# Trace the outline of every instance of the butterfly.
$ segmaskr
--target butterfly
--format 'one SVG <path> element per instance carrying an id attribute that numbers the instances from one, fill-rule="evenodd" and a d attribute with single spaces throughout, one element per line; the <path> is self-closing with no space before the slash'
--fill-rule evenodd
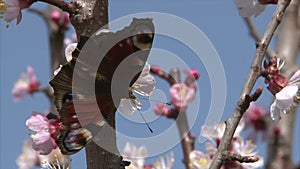
<path id="1" fill-rule="evenodd" d="M 135 82 L 140 82 L 139 75 L 144 76 L 142 72 L 145 66 L 154 38 L 154 27 L 152 19 L 138 19 L 134 18 L 131 24 L 123 29 L 114 33 L 104 30 L 99 32 L 86 43 L 90 41 L 95 42 L 93 48 L 86 48 L 82 44 L 78 44 L 77 48 L 72 54 L 72 60 L 68 63 L 62 66 L 50 83 L 54 90 L 54 103 L 59 113 L 62 124 L 62 128 L 56 140 L 56 142 L 63 154 L 70 155 L 75 153 L 82 149 L 94 136 L 99 134 L 104 126 L 108 124 L 113 128 L 115 127 L 115 120 L 114 116 L 118 106 L 123 98 L 130 98 L 134 103 L 138 103 L 137 99 L 133 94 L 134 91 L 142 93 L 141 88 L 150 89 L 140 83 L 134 86 Z M 95 61 L 81 56 L 85 54 L 88 55 L 102 55 L 104 56 L 99 65 L 95 74 L 90 71 L 90 65 L 93 65 Z M 86 90 L 90 88 L 91 79 L 95 84 L 95 90 Z M 73 77 L 77 77 L 81 83 L 72 83 Z M 95 92 L 94 96 L 90 91 Z M 82 55 L 77 56 L 78 52 Z M 81 50 L 77 49 L 83 46 Z M 96 100 L 97 106 L 94 103 Z"/>

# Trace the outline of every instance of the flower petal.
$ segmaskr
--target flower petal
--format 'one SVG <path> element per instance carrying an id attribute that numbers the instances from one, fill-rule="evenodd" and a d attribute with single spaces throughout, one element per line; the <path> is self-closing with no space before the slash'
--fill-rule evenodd
<path id="1" fill-rule="evenodd" d="M 20 101 L 25 98 L 25 97 L 28 93 L 28 87 L 29 87 L 28 83 L 19 83 L 17 82 L 14 86 L 13 90 L 12 88 L 12 93 L 14 97 L 15 102 L 16 101 Z"/>
<path id="2" fill-rule="evenodd" d="M 37 78 L 33 68 L 30 66 L 27 67 L 27 72 L 29 80 L 30 81 L 37 81 Z"/>
<path id="3" fill-rule="evenodd" d="M 221 138 L 223 136 L 225 129 L 226 126 L 224 122 L 220 123 L 222 124 L 216 124 L 212 126 L 207 126 L 205 125 L 201 127 L 201 131 L 200 136 L 211 140 Z"/>
<path id="4" fill-rule="evenodd" d="M 19 16 L 20 10 L 19 4 L 18 0 L 4 0 L 7 10 L 6 10 L 4 18 L 7 22 L 10 22 Z"/>
<path id="5" fill-rule="evenodd" d="M 126 115 L 131 115 L 137 110 L 137 106 L 132 102 L 132 99 L 131 99 L 123 98 L 125 99 L 121 99 L 120 104 L 118 108 L 118 110 Z"/>
<path id="6" fill-rule="evenodd" d="M 252 0 L 235 0 L 235 3 L 238 8 L 240 8 L 253 5 L 253 4 Z"/>
<path id="7" fill-rule="evenodd" d="M 146 63 L 141 73 L 141 74 L 134 84 L 133 83 L 132 87 L 131 87 L 133 91 L 143 96 L 150 96 L 154 89 L 156 85 L 156 83 L 155 79 L 150 73 L 150 65 L 147 63 Z"/>
<path id="8" fill-rule="evenodd" d="M 254 6 L 254 10 L 255 16 L 257 16 L 263 12 L 266 8 L 266 5 L 262 5 L 258 3 L 257 2 Z"/>
<path id="9" fill-rule="evenodd" d="M 281 109 L 286 109 L 291 106 L 291 105 L 293 102 L 294 97 L 296 94 L 298 90 L 298 86 L 294 85 L 291 85 L 284 87 L 282 90 L 275 95 L 276 97 L 276 106 Z"/>
<path id="10" fill-rule="evenodd" d="M 298 70 L 298 72 L 297 70 L 289 80 L 289 84 L 293 84 L 299 82 L 300 80 L 300 70 Z"/>
<path id="11" fill-rule="evenodd" d="M 30 169 L 34 167 L 36 167 L 37 164 L 39 164 L 39 158 L 37 153 L 32 147 L 32 141 L 30 140 L 25 140 L 23 144 L 23 153 L 17 158 L 16 162 L 19 168 L 20 169 Z"/>
<path id="12" fill-rule="evenodd" d="M 38 151 L 40 155 L 48 155 L 54 148 L 52 142 L 52 140 L 50 139 L 46 140 L 48 141 L 41 143 L 43 144 L 38 144 L 34 142 L 33 141 L 33 146 L 32 146 L 34 150 Z"/>
<path id="13" fill-rule="evenodd" d="M 36 132 L 43 131 L 46 129 L 48 129 L 48 122 L 49 122 L 47 118 L 43 115 L 41 114 L 37 114 L 32 116 L 26 121 L 26 127 L 27 125 L 29 129 Z"/>
<path id="14" fill-rule="evenodd" d="M 51 139 L 49 132 L 41 131 L 42 132 L 37 132 L 37 133 L 33 135 L 33 143 L 36 144 L 42 144 L 46 143 L 48 140 L 52 140 Z"/>
<path id="15" fill-rule="evenodd" d="M 156 82 L 154 78 L 151 74 L 146 74 L 148 75 L 141 75 L 133 85 L 132 87 L 133 91 L 143 96 L 150 96 L 152 93 L 156 85 Z"/>
<path id="16" fill-rule="evenodd" d="M 255 11 L 254 6 L 246 6 L 248 7 L 244 7 L 240 9 L 239 14 L 240 16 L 245 17 L 249 17 L 253 15 L 254 15 Z"/>
<path id="17" fill-rule="evenodd" d="M 144 168 L 145 159 L 147 155 L 147 150 L 145 146 L 142 146 L 138 148 L 135 145 L 128 142 L 127 142 L 124 148 L 123 153 L 124 158 L 130 160 L 131 162 L 130 168 L 136 169 L 140 169 Z"/>
<path id="18" fill-rule="evenodd" d="M 270 111 L 271 119 L 277 121 L 280 119 L 280 111 L 281 113 L 280 109 L 276 106 L 276 99 L 270 107 Z"/>
<path id="19" fill-rule="evenodd" d="M 72 59 L 72 52 L 76 49 L 77 45 L 77 43 L 72 43 L 68 45 L 65 50 L 65 55 L 67 62 L 70 62 Z"/>

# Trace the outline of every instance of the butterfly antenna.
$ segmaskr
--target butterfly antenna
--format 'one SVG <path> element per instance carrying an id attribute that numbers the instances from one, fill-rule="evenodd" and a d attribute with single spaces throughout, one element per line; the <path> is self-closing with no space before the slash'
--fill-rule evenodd
<path id="1" fill-rule="evenodd" d="M 154 100 L 147 98 L 147 99 L 142 97 L 138 97 L 139 99 L 146 100 L 154 102 L 162 103 L 167 105 L 171 106 L 171 103 L 159 101 L 158 100 Z"/>
<path id="2" fill-rule="evenodd" d="M 148 121 L 147 123 L 144 117 L 140 111 L 139 109 L 138 111 L 144 122 L 148 128 L 151 133 L 153 133 L 153 131 L 148 123 Z"/>

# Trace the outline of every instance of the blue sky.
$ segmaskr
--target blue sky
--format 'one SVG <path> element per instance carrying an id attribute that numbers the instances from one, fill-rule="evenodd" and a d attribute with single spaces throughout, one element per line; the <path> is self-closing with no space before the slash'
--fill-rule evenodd
<path id="1" fill-rule="evenodd" d="M 1 54 L 1 83 L 0 87 L 1 99 L 0 103 L 1 113 L 1 168 L 5 168 L 10 169 L 17 168 L 15 161 L 17 157 L 22 151 L 22 141 L 29 138 L 28 134 L 29 132 L 25 124 L 26 119 L 31 115 L 32 110 L 42 112 L 49 107 L 49 103 L 42 93 L 38 93 L 33 95 L 18 103 L 14 102 L 11 92 L 14 83 L 19 77 L 21 73 L 26 71 L 26 66 L 31 65 L 35 70 L 38 78 L 43 86 L 48 85 L 50 75 L 48 39 L 47 29 L 45 24 L 41 18 L 34 14 L 24 11 L 22 21 L 17 27 L 12 23 L 9 29 L 5 28 L 5 23 L 1 20 L 0 30 L 1 42 L 0 48 Z M 244 23 L 242 18 L 238 16 L 238 11 L 235 6 L 233 0 L 229 1 L 213 1 L 205 0 L 198 2 L 191 0 L 183 2 L 178 0 L 169 1 L 161 1 L 157 0 L 149 1 L 142 0 L 138 1 L 130 0 L 124 1 L 111 1 L 109 7 L 109 19 L 113 20 L 126 15 L 141 12 L 159 12 L 168 13 L 183 18 L 198 27 L 209 39 L 217 51 L 223 64 L 226 77 L 226 103 L 222 118 L 224 120 L 229 117 L 233 110 L 238 99 L 255 52 L 255 42 L 249 37 L 247 28 Z M 211 85 L 206 67 L 188 47 L 181 43 L 168 37 L 157 36 L 152 47 L 170 51 L 183 60 L 189 67 L 199 70 L 200 74 L 200 78 L 198 81 L 199 97 L 197 98 L 201 101 L 193 104 L 200 106 L 199 112 L 195 112 L 192 108 L 188 109 L 188 113 L 197 115 L 196 121 L 190 132 L 198 138 L 201 126 L 204 122 L 211 102 Z M 118 131 L 124 134 L 136 137 L 152 136 L 144 125 L 134 123 L 130 123 L 122 116 L 118 113 Z M 268 6 L 265 12 L 254 19 L 260 32 L 263 33 L 270 19 L 275 6 Z M 173 124 L 173 121 L 165 118 L 160 118 L 150 123 L 154 131 L 154 135 L 163 131 Z M 84 151 L 72 156 L 73 169 L 78 169 L 85 168 Z M 175 153 L 175 168 L 184 168 L 181 163 L 182 155 L 180 143 L 171 150 Z M 258 102 L 268 108 L 271 101 L 272 95 L 266 89 Z M 294 158 L 298 163 L 300 158 L 299 149 L 299 144 L 300 136 L 297 134 L 295 138 Z M 157 88 L 165 92 L 168 100 L 168 86 L 164 81 L 158 80 Z M 266 143 L 258 142 L 259 154 L 266 157 Z M 204 150 L 205 144 L 199 144 L 197 139 L 195 149 Z M 300 125 L 300 119 L 297 115 L 296 133 L 299 133 Z M 32 8 L 45 8 L 45 4 L 37 3 Z M 161 55 L 161 63 L 168 62 L 168 57 Z M 152 157 L 146 163 L 151 163 L 156 161 L 158 157 Z M 256 86 L 265 86 L 261 78 Z M 145 102 L 145 109 L 151 110 L 151 106 Z M 120 143 L 119 147 L 121 152 L 124 144 Z M 146 119 L 154 116 L 152 111 L 152 115 L 146 115 Z M 215 107 L 219 104 L 212 101 Z M 135 114 L 132 118 L 138 118 Z M 149 150 L 155 147 L 147 147 Z M 159 65 L 160 62 L 154 64 Z M 187 30 L 180 30 L 183 32 Z M 171 140 L 164 140 L 167 142 Z"/>

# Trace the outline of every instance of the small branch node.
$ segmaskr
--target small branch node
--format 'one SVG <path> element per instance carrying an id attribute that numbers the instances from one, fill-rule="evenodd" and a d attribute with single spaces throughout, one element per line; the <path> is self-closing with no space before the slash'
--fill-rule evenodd
<path id="1" fill-rule="evenodd" d="M 256 156 L 243 156 L 236 154 L 232 154 L 227 151 L 226 153 L 222 153 L 222 155 L 223 161 L 228 162 L 233 161 L 237 161 L 241 163 L 252 163 L 257 162 L 260 158 Z"/>

